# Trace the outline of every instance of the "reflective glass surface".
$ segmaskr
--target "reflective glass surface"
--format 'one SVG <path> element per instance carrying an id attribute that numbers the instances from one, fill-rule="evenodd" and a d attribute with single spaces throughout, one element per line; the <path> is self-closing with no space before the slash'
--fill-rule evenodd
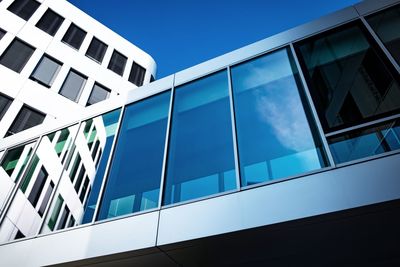
<path id="1" fill-rule="evenodd" d="M 106 52 L 108 46 L 104 43 L 95 37 L 94 36 L 90 44 L 86 53 L 86 57 L 87 56 L 99 63 L 101 63 Z"/>
<path id="2" fill-rule="evenodd" d="M 59 94 L 73 101 L 78 102 L 79 100 L 80 95 L 86 83 L 87 78 L 73 70 L 71 70 L 68 74 L 68 75 L 61 88 Z"/>
<path id="3" fill-rule="evenodd" d="M 353 23 L 334 30 L 317 35 L 298 44 L 299 59 L 304 67 L 304 73 L 309 83 L 309 87 L 322 124 L 326 132 L 330 132 L 382 117 L 386 115 L 393 114 L 400 110 L 400 88 L 397 81 L 398 76 L 390 66 L 382 53 L 364 32 L 362 26 L 355 23 Z"/>
<path id="4" fill-rule="evenodd" d="M 400 4 L 393 7 L 377 13 L 367 17 L 367 21 L 372 28 L 382 41 L 398 63 L 400 63 L 400 32 L 396 29 L 399 29 L 400 25 Z"/>
<path id="5" fill-rule="evenodd" d="M 231 69 L 235 111 L 242 186 L 250 185 L 275 179 L 299 174 L 326 166 L 323 149 L 315 126 L 303 97 L 303 89 L 291 56 L 286 48 L 236 66 Z"/>
<path id="6" fill-rule="evenodd" d="M 26 105 L 23 105 L 14 120 L 7 132 L 5 136 L 9 136 L 30 128 L 40 124 L 44 121 L 46 115 Z"/>
<path id="7" fill-rule="evenodd" d="M 1 64 L 14 71 L 18 73 L 20 73 L 34 52 L 35 48 L 16 38 L 11 43 L 3 53 L 0 57 L 0 64 Z"/>
<path id="8" fill-rule="evenodd" d="M 112 70 L 112 71 L 121 76 L 123 75 L 125 68 L 127 60 L 127 57 L 115 50 L 114 49 L 112 56 L 108 65 L 108 69 Z"/>
<path id="9" fill-rule="evenodd" d="M 42 58 L 31 75 L 31 77 L 30 78 L 34 80 L 47 87 L 51 87 L 60 69 L 62 64 L 59 62 L 46 55 L 42 57 Z"/>
<path id="10" fill-rule="evenodd" d="M 168 114 L 170 98 L 170 91 L 166 92 L 127 106 L 122 122 L 117 144 L 115 150 L 110 171 L 101 204 L 98 220 L 109 218 L 154 208 L 158 206 L 163 158 Z"/>
<path id="11" fill-rule="evenodd" d="M 10 6 L 7 9 L 20 17 L 25 20 L 27 20 L 30 18 L 40 5 L 41 4 L 37 1 L 33 0 L 14 0 Z"/>
<path id="12" fill-rule="evenodd" d="M 0 93 L 0 122 L 1 120 L 7 111 L 13 100 L 9 97 L 5 95 Z"/>
<path id="13" fill-rule="evenodd" d="M 78 50 L 83 42 L 84 39 L 87 33 L 79 27 L 72 23 L 70 26 L 62 39 L 63 42 Z"/>
<path id="14" fill-rule="evenodd" d="M 228 86 L 227 72 L 223 71 L 176 88 L 175 93 L 169 145 L 167 172 L 164 197 L 164 205 L 175 203 L 231 190 L 236 188 L 236 179 L 233 148 L 232 127 Z"/>
<path id="15" fill-rule="evenodd" d="M 360 129 L 336 136 L 328 139 L 329 145 L 336 163 L 341 163 L 366 157 L 380 154 L 382 153 L 400 149 L 400 121 L 390 121 L 376 126 Z"/>
<path id="16" fill-rule="evenodd" d="M 41 18 L 36 25 L 38 28 L 48 33 L 49 35 L 54 36 L 55 34 L 58 30 L 64 20 L 65 19 L 50 9 L 47 9 L 43 16 Z"/>

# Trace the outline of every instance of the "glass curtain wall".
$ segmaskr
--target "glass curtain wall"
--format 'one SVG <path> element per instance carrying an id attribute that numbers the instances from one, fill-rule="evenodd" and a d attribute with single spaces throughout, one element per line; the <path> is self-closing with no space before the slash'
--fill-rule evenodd
<path id="1" fill-rule="evenodd" d="M 112 162 L 110 171 L 102 199 L 99 213 L 97 219 L 100 220 L 146 210 L 158 207 L 164 152 L 170 97 L 170 90 L 161 94 L 148 98 L 136 103 L 127 106 L 122 121 L 119 136 Z"/>
<path id="2" fill-rule="evenodd" d="M 304 68 L 305 75 L 309 83 L 309 87 L 321 121 L 328 136 L 328 141 L 336 162 L 340 163 L 382 153 L 393 150 L 397 145 L 384 145 L 387 140 L 385 133 L 394 132 L 392 126 L 397 124 L 387 123 L 380 125 L 374 124 L 369 127 L 360 129 L 356 126 L 366 122 L 372 122 L 400 112 L 400 97 L 399 76 L 377 45 L 366 32 L 362 26 L 357 23 L 351 23 L 336 29 L 320 34 L 299 43 L 297 47 L 299 58 Z M 378 27 L 377 16 L 371 19 L 378 31 L 383 31 L 385 23 L 381 17 L 382 28 Z"/>
<path id="3" fill-rule="evenodd" d="M 46 219 L 42 226 L 41 232 L 44 233 L 66 228 L 85 223 L 91 222 L 94 214 L 106 167 L 116 132 L 121 110 L 119 109 L 82 122 L 74 142 L 69 145 L 70 153 L 63 162 L 65 162 L 62 171 L 60 181 L 47 214 Z"/>
<path id="4" fill-rule="evenodd" d="M 236 189 L 236 176 L 234 158 L 232 130 L 227 71 L 223 71 L 178 87 L 175 90 L 169 146 L 167 172 L 164 193 L 164 205 L 175 203 L 231 190 Z"/>
<path id="5" fill-rule="evenodd" d="M 296 175 L 321 168 L 328 165 L 316 127 L 306 103 L 301 82 L 292 58 L 287 49 L 282 49 L 231 68 L 235 108 L 242 187 L 280 178 Z"/>

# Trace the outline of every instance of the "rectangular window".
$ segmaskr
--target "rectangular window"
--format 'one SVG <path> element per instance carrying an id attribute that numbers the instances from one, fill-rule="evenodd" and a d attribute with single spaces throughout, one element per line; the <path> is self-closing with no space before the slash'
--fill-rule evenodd
<path id="1" fill-rule="evenodd" d="M 34 13 L 40 5 L 40 3 L 34 0 L 15 0 L 7 9 L 11 12 L 15 14 L 25 20 L 28 20 Z"/>
<path id="2" fill-rule="evenodd" d="M 40 160 L 36 153 L 32 159 L 23 181 L 21 184 L 20 188 L 23 193 L 25 193 L 28 187 L 32 177 Z"/>
<path id="3" fill-rule="evenodd" d="M 159 197 L 162 167 L 170 99 L 170 91 L 168 91 L 127 106 L 121 123 L 121 127 L 112 162 L 98 216 L 98 220 L 109 218 L 157 207 Z M 100 165 L 100 169 L 106 162 L 107 156 L 103 156 Z M 104 151 L 104 155 L 108 155 L 110 149 L 108 145 Z M 130 164 L 123 163 L 128 156 Z M 90 199 L 89 205 L 95 204 L 94 200 Z"/>
<path id="4" fill-rule="evenodd" d="M 50 218 L 48 222 L 48 226 L 53 232 L 56 223 L 64 201 L 63 197 L 60 195 L 58 195 L 58 197 L 52 211 Z"/>
<path id="5" fill-rule="evenodd" d="M 40 170 L 30 193 L 28 197 L 28 199 L 35 208 L 43 189 L 48 176 L 48 174 L 45 168 L 42 166 Z"/>
<path id="6" fill-rule="evenodd" d="M 30 77 L 33 81 L 34 80 L 47 87 L 51 87 L 57 75 L 61 68 L 62 64 L 58 61 L 52 58 L 47 55 L 44 55 L 41 59 L 36 67 Z"/>
<path id="7" fill-rule="evenodd" d="M 228 76 L 226 71 L 222 71 L 189 83 L 176 88 L 174 98 L 167 166 L 165 189 L 163 204 L 167 205 L 232 190 L 237 188 L 233 144 L 231 113 L 228 86 Z"/>
<path id="8" fill-rule="evenodd" d="M 11 43 L 0 57 L 0 64 L 4 65 L 5 67 L 9 68 L 14 71 L 20 73 L 32 55 L 35 50 L 35 48 L 20 40 L 16 38 Z"/>
<path id="9" fill-rule="evenodd" d="M 54 188 L 54 184 L 51 180 L 50 183 L 43 198 L 42 202 L 38 211 L 39 215 L 42 216 L 43 216 L 45 210 L 47 206 Z"/>
<path id="10" fill-rule="evenodd" d="M 138 64 L 134 62 L 133 63 L 129 77 L 129 81 L 138 86 L 142 86 L 143 84 L 144 79 L 146 70 L 141 66 Z"/>
<path id="11" fill-rule="evenodd" d="M 70 177 L 71 181 L 73 181 L 80 165 L 81 161 L 81 157 L 79 153 L 78 152 L 74 162 L 70 172 Z"/>
<path id="12" fill-rule="evenodd" d="M 24 105 L 19 112 L 14 121 L 8 130 L 6 136 L 9 136 L 22 131 L 30 128 L 33 127 L 42 123 L 46 115 L 33 109 L 26 105 Z"/>
<path id="13" fill-rule="evenodd" d="M 66 33 L 62 39 L 63 42 L 70 45 L 71 46 L 76 49 L 79 50 L 80 47 L 87 33 L 83 30 L 74 24 L 72 23 L 68 29 Z"/>
<path id="14" fill-rule="evenodd" d="M 105 54 L 108 47 L 107 45 L 95 37 L 94 36 L 90 44 L 86 53 L 86 57 L 87 56 L 92 59 L 99 63 L 101 63 L 103 59 Z"/>
<path id="15" fill-rule="evenodd" d="M 43 16 L 41 18 L 35 26 L 52 36 L 54 36 L 60 27 L 64 20 L 64 18 L 56 13 L 52 10 L 51 9 L 47 9 Z"/>
<path id="16" fill-rule="evenodd" d="M 69 216 L 70 212 L 70 211 L 66 204 L 64 208 L 64 209 L 60 218 L 59 223 L 57 227 L 57 230 L 64 229 L 66 225 L 67 220 Z"/>
<path id="17" fill-rule="evenodd" d="M 355 22 L 317 35 L 303 41 L 296 45 L 300 60 L 307 80 L 309 84 L 309 88 L 321 122 L 326 133 L 347 128 L 361 123 L 375 120 L 390 115 L 398 113 L 400 109 L 400 89 L 398 81 L 398 75 L 381 51 L 377 47 L 369 35 L 365 34 L 363 26 Z"/>
<path id="18" fill-rule="evenodd" d="M 125 67 L 127 61 L 127 57 L 118 52 L 119 51 L 114 50 L 110 61 L 108 67 L 108 69 L 112 70 L 112 71 L 121 76 L 123 75 Z"/>
<path id="19" fill-rule="evenodd" d="M 80 74 L 73 70 L 70 70 L 65 81 L 64 82 L 59 93 L 60 94 L 65 97 L 75 102 L 78 102 L 79 98 L 84 87 L 86 83 L 87 77 L 84 76 Z"/>
<path id="20" fill-rule="evenodd" d="M 237 136 L 242 186 L 246 186 L 300 174 L 325 167 L 328 163 L 324 155 L 322 144 L 318 132 L 304 96 L 302 85 L 293 59 L 288 49 L 282 49 L 277 51 L 237 65 L 231 69 L 234 98 L 235 117 L 237 128 Z"/>
<path id="21" fill-rule="evenodd" d="M 78 193 L 82 183 L 84 177 L 86 173 L 86 170 L 83 164 L 82 164 L 81 168 L 77 177 L 76 182 L 74 187 L 76 192 Z"/>
<path id="22" fill-rule="evenodd" d="M 12 102 L 12 98 L 9 97 L 5 95 L 0 93 L 0 122 L 4 115 L 7 111 Z"/>
<path id="23" fill-rule="evenodd" d="M 6 33 L 6 31 L 0 28 L 0 41 Z"/>
<path id="24" fill-rule="evenodd" d="M 89 106 L 104 100 L 109 98 L 110 94 L 110 90 L 97 83 L 94 84 L 96 85 L 94 85 L 86 106 Z"/>
<path id="25" fill-rule="evenodd" d="M 85 181 L 82 187 L 82 189 L 80 193 L 79 200 L 80 198 L 81 203 L 83 203 L 85 197 L 89 184 L 90 181 L 87 175 L 85 178 Z"/>
<path id="26" fill-rule="evenodd" d="M 392 121 L 348 132 L 332 137 L 328 138 L 329 145 L 333 155 L 335 162 L 340 163 L 376 155 L 395 150 L 400 149 L 400 121 Z"/>

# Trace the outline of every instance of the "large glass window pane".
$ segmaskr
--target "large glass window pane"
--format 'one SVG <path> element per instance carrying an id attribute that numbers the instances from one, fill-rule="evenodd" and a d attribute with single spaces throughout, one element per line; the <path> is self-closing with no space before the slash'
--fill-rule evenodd
<path id="1" fill-rule="evenodd" d="M 4 115 L 7 111 L 12 102 L 12 99 L 9 97 L 5 95 L 0 93 L 0 122 Z"/>
<path id="2" fill-rule="evenodd" d="M 400 32 L 396 29 L 399 29 L 400 25 L 400 4 L 393 7 L 377 13 L 367 17 L 367 21 L 382 41 L 399 64 L 400 62 Z"/>
<path id="3" fill-rule="evenodd" d="M 28 20 L 33 14 L 40 5 L 40 3 L 34 0 L 14 0 L 13 2 L 7 9 L 18 16 L 24 19 L 24 20 Z"/>
<path id="4" fill-rule="evenodd" d="M 236 188 L 236 177 L 234 159 L 232 131 L 227 73 L 223 71 L 176 88 L 175 93 L 169 146 L 167 172 L 164 199 L 164 205 L 206 196 L 234 189 Z"/>
<path id="5" fill-rule="evenodd" d="M 78 102 L 82 91 L 86 83 L 87 77 L 84 76 L 80 74 L 73 70 L 71 70 L 68 74 L 65 81 L 64 82 L 59 93 L 60 94 L 73 101 Z"/>
<path id="6" fill-rule="evenodd" d="M 34 80 L 47 87 L 51 87 L 60 69 L 62 64 L 58 61 L 46 55 L 44 55 L 37 65 L 30 78 Z"/>
<path id="7" fill-rule="evenodd" d="M 132 104 L 127 107 L 122 121 L 120 132 L 107 182 L 101 204 L 98 220 L 114 217 L 144 210 L 157 207 L 159 198 L 161 175 L 168 114 L 170 97 L 170 92 L 167 92 Z"/>
<path id="8" fill-rule="evenodd" d="M 95 84 L 90 95 L 86 106 L 89 106 L 102 101 L 108 98 L 109 98 L 110 92 L 110 90 L 101 85 L 97 83 L 95 83 Z"/>
<path id="9" fill-rule="evenodd" d="M 58 30 L 64 20 L 64 18 L 59 15 L 52 10 L 51 9 L 47 9 L 43 16 L 41 18 L 35 26 L 52 36 L 54 36 Z"/>
<path id="10" fill-rule="evenodd" d="M 133 62 L 130 74 L 128 80 L 134 84 L 138 86 L 142 86 L 143 84 L 144 79 L 146 70 L 141 66 L 138 64 L 134 62 Z"/>
<path id="11" fill-rule="evenodd" d="M 28 199 L 34 207 L 35 207 L 38 202 L 40 196 L 44 187 L 48 174 L 45 168 L 43 167 L 41 167 L 32 189 L 29 195 Z"/>
<path id="12" fill-rule="evenodd" d="M 1 56 L 0 59 L 0 64 L 1 64 L 14 71 L 20 73 L 32 55 L 35 50 L 33 47 L 18 39 L 14 39 Z"/>
<path id="13" fill-rule="evenodd" d="M 80 47 L 87 33 L 83 30 L 74 24 L 72 23 L 70 26 L 62 39 L 63 42 L 69 45 L 78 50 L 79 50 Z"/>
<path id="14" fill-rule="evenodd" d="M 360 25 L 354 23 L 313 37 L 302 42 L 297 45 L 300 60 L 305 70 L 305 75 L 309 83 L 309 87 L 322 124 L 326 132 L 334 131 L 364 122 L 373 120 L 400 111 L 400 89 L 398 84 L 397 77 L 387 63 L 385 58 L 364 33 Z"/>
<path id="15" fill-rule="evenodd" d="M 45 114 L 39 112 L 33 109 L 28 106 L 24 105 L 19 112 L 14 121 L 7 132 L 6 136 L 9 136 L 30 128 L 40 124 L 42 123 L 45 117 Z"/>
<path id="16" fill-rule="evenodd" d="M 322 146 L 315 127 L 308 110 L 308 106 L 304 104 L 303 89 L 291 57 L 287 49 L 283 49 L 232 67 L 232 81 L 234 97 L 239 155 L 242 185 L 245 186 L 299 174 L 326 166 Z"/>
<path id="17" fill-rule="evenodd" d="M 328 140 L 335 162 L 341 163 L 366 157 L 380 154 L 382 153 L 400 149 L 400 121 L 390 121 L 382 124 L 352 131 L 329 138 Z"/>
<path id="18" fill-rule="evenodd" d="M 96 61 L 100 63 L 101 63 L 103 59 L 106 52 L 108 46 L 104 43 L 95 37 L 94 36 L 90 44 L 86 53 L 86 57 L 87 56 Z"/>
<path id="19" fill-rule="evenodd" d="M 127 57 L 118 52 L 119 51 L 114 50 L 108 66 L 108 69 L 112 70 L 112 71 L 121 76 L 123 75 L 125 67 L 127 61 Z"/>

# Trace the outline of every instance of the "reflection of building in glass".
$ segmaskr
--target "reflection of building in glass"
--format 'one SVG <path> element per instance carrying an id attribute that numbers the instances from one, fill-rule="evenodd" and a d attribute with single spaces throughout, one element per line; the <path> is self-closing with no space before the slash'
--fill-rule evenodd
<path id="1" fill-rule="evenodd" d="M 61 122 L 50 129 L 42 125 L 0 141 L 1 206 L 0 255 L 6 266 L 63 264 L 75 266 L 95 265 L 146 266 L 285 266 L 400 265 L 398 242 L 400 235 L 400 126 L 400 68 L 398 57 L 400 34 L 393 30 L 400 21 L 400 1 L 365 1 L 319 20 L 269 38 L 144 86 L 130 93 L 123 102 L 107 101 L 100 109 L 83 111 L 79 120 L 72 120 L 66 125 Z M 23 258 L 16 256 L 16 251 L 28 256 Z"/>

